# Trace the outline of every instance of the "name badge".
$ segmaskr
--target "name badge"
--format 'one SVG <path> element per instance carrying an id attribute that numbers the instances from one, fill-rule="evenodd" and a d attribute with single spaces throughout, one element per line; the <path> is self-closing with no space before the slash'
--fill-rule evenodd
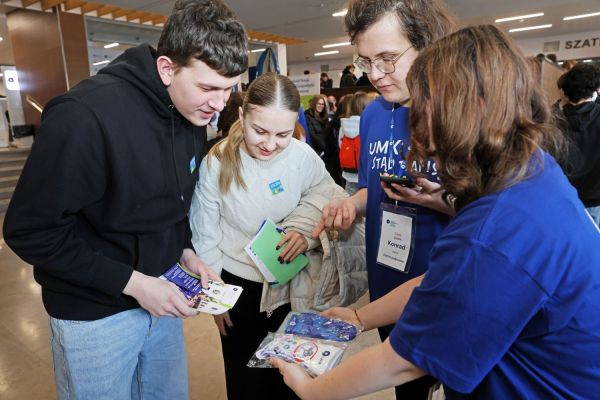
<path id="1" fill-rule="evenodd" d="M 377 263 L 385 266 L 405 273 L 409 272 L 414 245 L 414 237 L 416 226 L 416 209 L 401 207 L 396 207 L 390 204 L 381 204 L 381 222 L 380 237 L 377 258 Z"/>
<path id="2" fill-rule="evenodd" d="M 273 195 L 276 195 L 283 192 L 284 190 L 284 188 L 280 180 L 276 180 L 276 181 L 269 183 L 269 187 Z"/>

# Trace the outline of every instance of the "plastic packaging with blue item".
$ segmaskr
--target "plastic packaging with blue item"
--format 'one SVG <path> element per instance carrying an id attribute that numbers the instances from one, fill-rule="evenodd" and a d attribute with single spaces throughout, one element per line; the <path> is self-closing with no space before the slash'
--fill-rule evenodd
<path id="1" fill-rule="evenodd" d="M 299 313 L 295 312 L 291 312 L 281 326 L 285 326 L 284 332 L 288 334 L 293 334 L 308 337 L 335 341 L 342 342 L 346 342 L 354 340 L 362 328 L 346 321 L 328 318 L 316 313 L 305 312 Z"/>

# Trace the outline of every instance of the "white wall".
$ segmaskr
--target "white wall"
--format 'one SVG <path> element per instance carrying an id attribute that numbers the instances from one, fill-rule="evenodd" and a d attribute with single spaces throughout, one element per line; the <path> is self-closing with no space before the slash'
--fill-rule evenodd
<path id="1" fill-rule="evenodd" d="M 517 42 L 526 55 L 533 56 L 539 53 L 547 54 L 552 53 L 556 54 L 559 60 L 590 58 L 600 57 L 600 31 L 589 32 L 532 39 L 522 40 L 517 40 Z"/>

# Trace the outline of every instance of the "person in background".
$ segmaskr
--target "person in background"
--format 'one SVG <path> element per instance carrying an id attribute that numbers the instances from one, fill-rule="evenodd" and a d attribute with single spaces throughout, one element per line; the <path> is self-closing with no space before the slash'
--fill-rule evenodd
<path id="1" fill-rule="evenodd" d="M 308 129 L 307 136 L 310 137 L 310 145 L 320 157 L 324 157 L 326 146 L 325 128 L 329 118 L 328 119 L 327 99 L 325 95 L 316 95 L 309 101 L 309 109 L 305 111 L 306 124 Z"/>
<path id="2" fill-rule="evenodd" d="M 368 77 L 368 75 L 366 72 L 362 72 L 362 74 L 360 78 L 359 77 L 356 83 L 356 86 L 362 87 L 365 86 L 373 86 L 371 82 Z"/>
<path id="3" fill-rule="evenodd" d="M 362 114 L 359 127 L 361 150 L 360 156 L 358 190 L 352 197 L 331 202 L 324 208 L 321 223 L 314 231 L 315 236 L 323 229 L 348 229 L 357 216 L 366 216 L 366 261 L 369 277 L 369 292 L 371 301 L 378 299 L 403 283 L 423 274 L 427 269 L 429 253 L 436 239 L 444 229 L 453 210 L 442 201 L 438 188 L 435 160 L 430 160 L 421 166 L 408 164 L 406 160 L 410 137 L 408 118 L 410 110 L 410 96 L 404 79 L 413 61 L 429 44 L 454 30 L 454 20 L 444 4 L 436 0 L 352 0 L 349 5 L 345 20 L 346 28 L 359 56 L 355 62 L 367 75 L 381 96 L 369 104 Z M 402 234 L 411 249 L 400 258 L 396 257 L 383 259 L 379 254 L 380 245 L 383 250 L 391 238 L 382 235 L 382 221 L 388 221 L 383 215 L 410 221 L 414 234 Z M 422 172 L 414 181 L 415 189 L 398 187 L 392 196 L 383 191 L 380 174 L 407 175 L 414 172 Z M 425 399 L 430 387 L 435 381 L 429 376 L 395 389 L 398 398 Z M 381 339 L 385 340 L 394 326 L 379 329 Z M 414 209 L 418 215 L 414 219 Z"/>
<path id="4" fill-rule="evenodd" d="M 274 358 L 270 362 L 281 369 L 285 382 L 303 399 L 349 399 L 405 382 L 428 373 L 438 378 L 443 386 L 430 394 L 433 399 L 597 399 L 600 376 L 600 313 L 596 312 L 600 299 L 600 235 L 559 166 L 547 151 L 560 152 L 562 135 L 552 122 L 551 112 L 517 45 L 493 25 L 465 28 L 428 46 L 416 59 L 407 77 L 413 108 L 410 118 L 411 146 L 408 161 L 422 163 L 434 156 L 442 179 L 441 193 L 458 211 L 432 248 L 428 270 L 421 282 L 409 282 L 388 295 L 356 312 L 345 308 L 348 318 L 371 329 L 399 317 L 389 339 L 342 362 L 339 366 L 313 379 L 300 367 Z M 502 79 L 498 79 L 498 70 L 503 71 Z"/>
<path id="5" fill-rule="evenodd" d="M 546 58 L 553 63 L 553 64 L 558 65 L 558 60 L 556 54 L 552 53 L 546 55 Z"/>
<path id="6" fill-rule="evenodd" d="M 338 140 L 340 125 L 340 119 L 348 115 L 353 94 L 347 94 L 341 98 L 335 113 L 330 118 L 327 124 L 324 132 L 325 142 L 325 149 L 323 157 L 322 157 L 328 171 L 336 183 L 342 187 L 345 187 L 345 182 L 342 176 L 342 169 L 340 163 L 339 152 L 340 150 Z"/>
<path id="7" fill-rule="evenodd" d="M 217 124 L 217 130 L 218 136 L 208 141 L 208 151 L 217 143 L 228 135 L 231 125 L 239 119 L 239 107 L 241 107 L 245 93 L 240 91 L 236 92 L 233 92 L 227 102 L 225 108 L 221 112 Z"/>
<path id="8" fill-rule="evenodd" d="M 333 82 L 331 78 L 330 79 L 328 75 L 326 72 L 322 72 L 320 78 L 320 90 L 332 88 Z"/>
<path id="9" fill-rule="evenodd" d="M 339 158 L 342 170 L 342 176 L 345 181 L 345 190 L 349 195 L 353 195 L 358 189 L 358 170 L 360 154 L 360 138 L 359 134 L 360 116 L 370 101 L 368 95 L 364 92 L 358 90 L 351 98 L 345 114 L 340 119 L 340 128 L 338 137 L 339 153 Z"/>
<path id="10" fill-rule="evenodd" d="M 329 95 L 331 96 L 327 96 L 327 100 L 329 115 L 330 118 L 334 115 L 337 110 L 337 100 L 335 96 Z"/>
<path id="11" fill-rule="evenodd" d="M 322 205 L 334 198 L 347 196 L 343 190 L 333 182 L 320 159 L 309 146 L 293 138 L 300 101 L 300 96 L 294 84 L 287 78 L 271 72 L 257 78 L 249 87 L 237 122 L 232 126 L 229 136 L 211 150 L 200 166 L 200 178 L 190 210 L 190 220 L 193 244 L 199 257 L 218 272 L 225 282 L 243 287 L 243 291 L 234 308 L 228 312 L 214 317 L 220 332 L 225 366 L 228 399 L 289 399 L 295 397 L 272 369 L 251 369 L 245 366 L 267 333 L 276 331 L 291 309 L 304 311 L 320 305 L 317 299 L 339 291 L 342 287 L 350 293 L 360 284 L 366 288 L 366 274 L 362 274 L 362 283 L 359 275 L 348 273 L 353 279 L 344 280 L 337 271 L 364 265 L 361 252 L 350 258 L 347 253 L 339 255 L 344 265 L 334 265 L 332 261 L 326 262 L 320 239 L 314 241 L 310 236 L 312 227 L 318 222 Z M 283 248 L 280 254 L 280 264 L 288 263 L 304 251 L 311 263 L 288 283 L 274 287 L 268 284 L 244 248 L 252 239 L 263 221 L 268 218 L 285 231 L 281 243 L 272 246 L 274 251 Z M 341 238 L 332 247 L 343 242 Z"/>
<path id="12" fill-rule="evenodd" d="M 193 252 L 187 215 L 198 176 L 198 167 L 206 151 L 206 126 L 214 114 L 222 110 L 231 92 L 247 67 L 247 33 L 230 9 L 219 0 L 178 0 L 164 26 L 156 50 L 147 45 L 130 48 L 94 76 L 86 79 L 46 105 L 39 131 L 9 206 L 4 223 L 4 240 L 17 254 L 33 266 L 35 279 L 41 285 L 43 304 L 50 317 L 49 328 L 57 395 L 58 399 L 188 399 L 188 376 L 181 319 L 196 315 L 197 311 L 176 286 L 158 277 L 176 263 L 201 276 L 203 285 L 207 285 L 207 278 L 219 279 Z"/>
<path id="13" fill-rule="evenodd" d="M 356 85 L 356 83 L 357 79 L 354 74 L 355 67 L 351 63 L 344 68 L 342 75 L 340 79 L 340 88 L 351 87 L 357 86 Z"/>
<path id="14" fill-rule="evenodd" d="M 564 62 L 562 66 L 566 71 L 568 71 L 576 65 L 577 65 L 577 60 L 571 59 L 569 59 Z"/>
<path id="15" fill-rule="evenodd" d="M 565 168 L 570 181 L 577 190 L 581 200 L 597 225 L 600 226 L 600 106 L 594 102 L 594 95 L 600 84 L 600 70 L 596 66 L 581 63 L 571 69 L 562 76 L 562 88 L 569 101 L 563 108 L 563 113 L 567 123 L 566 135 L 572 145 Z"/>

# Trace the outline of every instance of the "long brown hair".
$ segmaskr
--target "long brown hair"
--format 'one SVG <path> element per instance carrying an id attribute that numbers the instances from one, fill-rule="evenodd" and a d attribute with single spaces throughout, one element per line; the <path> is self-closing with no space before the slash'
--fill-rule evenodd
<path id="1" fill-rule="evenodd" d="M 539 86 L 534 81 L 526 60 L 513 42 L 493 25 L 465 28 L 438 41 L 426 48 L 415 61 L 407 77 L 407 85 L 411 93 L 412 107 L 410 114 L 411 148 L 408 158 L 409 164 L 423 163 L 430 157 L 435 157 L 438 162 L 438 171 L 445 190 L 457 198 L 455 205 L 457 209 L 479 198 L 525 179 L 528 175 L 533 154 L 538 150 L 559 151 L 562 147 L 562 135 L 553 123 L 549 105 Z"/>
<path id="2" fill-rule="evenodd" d="M 327 121 L 328 117 L 328 106 L 327 97 L 324 95 L 320 94 L 313 96 L 309 102 L 310 111 L 311 110 L 312 110 L 313 116 L 317 119 L 323 121 Z M 325 105 L 323 109 L 320 113 L 317 113 L 316 107 L 319 100 L 323 100 Z"/>
<path id="3" fill-rule="evenodd" d="M 279 109 L 292 111 L 298 113 L 300 106 L 300 97 L 295 85 L 289 78 L 273 73 L 267 73 L 259 77 L 249 85 L 242 106 L 242 112 L 244 116 L 256 106 L 265 107 L 275 107 Z M 235 182 L 237 186 L 246 190 L 247 188 L 242 176 L 242 168 L 240 152 L 240 146 L 244 139 L 244 131 L 239 119 L 231 126 L 228 136 L 220 143 L 214 146 L 207 155 L 207 166 L 211 168 L 211 158 L 216 157 L 221 163 L 219 178 L 219 188 L 222 194 L 228 194 L 232 182 Z"/>

